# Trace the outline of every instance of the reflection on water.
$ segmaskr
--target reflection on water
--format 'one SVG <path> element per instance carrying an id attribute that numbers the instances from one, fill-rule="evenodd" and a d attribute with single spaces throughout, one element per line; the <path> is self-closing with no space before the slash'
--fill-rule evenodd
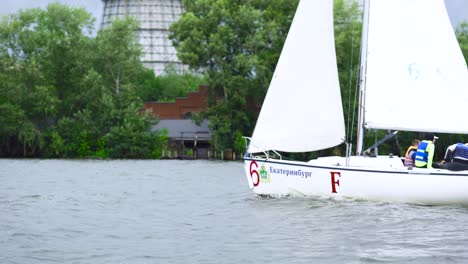
<path id="1" fill-rule="evenodd" d="M 263 263 L 468 263 L 468 232 L 466 226 L 468 222 L 468 209 L 461 207 L 429 207 L 403 204 L 296 197 L 275 198 L 255 196 L 249 189 L 240 162 L 197 161 L 74 161 L 40 160 L 0 160 L 0 263 Z"/>

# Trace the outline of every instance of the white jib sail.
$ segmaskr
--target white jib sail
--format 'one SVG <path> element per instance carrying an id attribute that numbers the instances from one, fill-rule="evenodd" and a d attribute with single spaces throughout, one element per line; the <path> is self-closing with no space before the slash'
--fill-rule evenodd
<path id="1" fill-rule="evenodd" d="M 344 121 L 338 77 L 334 39 L 333 16 L 333 1 L 327 0 L 302 0 L 299 4 L 271 82 L 256 125 L 248 151 L 252 153 L 267 150 L 275 150 L 289 152 L 303 152 L 323 149 L 335 146 L 343 142 L 345 135 Z"/>
<path id="2" fill-rule="evenodd" d="M 374 0 L 370 2 L 367 63 L 367 80 L 365 102 L 365 124 L 367 128 L 441 132 L 450 133 L 468 133 L 468 123 L 464 119 L 468 111 L 466 105 L 468 101 L 468 73 L 466 64 L 449 19 L 443 0 Z"/>

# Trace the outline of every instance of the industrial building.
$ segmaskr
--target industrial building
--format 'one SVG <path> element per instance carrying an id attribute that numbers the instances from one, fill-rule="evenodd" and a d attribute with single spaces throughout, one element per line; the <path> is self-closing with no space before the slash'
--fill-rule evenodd
<path id="1" fill-rule="evenodd" d="M 179 18 L 183 11 L 181 0 L 103 0 L 104 6 L 101 28 L 104 28 L 110 24 L 113 19 L 118 18 L 122 18 L 126 16 L 133 16 L 140 24 L 137 34 L 139 38 L 139 42 L 143 48 L 143 55 L 141 59 L 144 65 L 149 68 L 154 69 L 155 73 L 159 74 L 163 73 L 165 68 L 170 65 L 180 72 L 184 72 L 184 67 L 177 58 L 176 51 L 169 37 L 169 26 Z"/>

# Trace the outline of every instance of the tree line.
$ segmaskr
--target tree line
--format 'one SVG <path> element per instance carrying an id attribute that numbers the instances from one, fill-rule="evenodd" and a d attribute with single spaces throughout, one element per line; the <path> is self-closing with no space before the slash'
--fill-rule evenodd
<path id="1" fill-rule="evenodd" d="M 94 18 L 85 10 L 55 3 L 49 5 L 44 9 L 33 8 L 0 18 L 0 157 L 85 158 L 158 158 L 167 141 L 167 131 L 155 132 L 150 130 L 157 121 L 152 115 L 141 112 L 144 100 L 160 100 L 169 101 L 197 88 L 202 77 L 187 75 L 176 75 L 169 69 L 168 74 L 162 77 L 156 77 L 153 71 L 144 67 L 140 61 L 142 49 L 137 41 L 136 34 L 138 25 L 134 19 L 128 18 L 115 20 L 110 26 L 99 31 L 94 35 Z"/>
<path id="2" fill-rule="evenodd" d="M 80 157 L 103 158 L 159 158 L 168 141 L 166 131 L 155 132 L 150 129 L 157 121 L 154 117 L 141 111 L 143 101 L 170 101 L 197 89 L 199 84 L 206 83 L 209 89 L 209 109 L 193 117 L 197 120 L 209 118 L 213 145 L 217 149 L 231 149 L 236 152 L 242 152 L 246 149 L 242 136 L 251 134 L 299 0 L 184 0 L 185 13 L 171 27 L 171 36 L 180 60 L 196 73 L 179 74 L 169 68 L 165 75 L 155 76 L 153 71 L 144 67 L 140 61 L 142 49 L 137 41 L 136 32 L 138 25 L 132 18 L 117 19 L 107 28 L 101 29 L 93 36 L 93 17 L 83 9 L 68 7 L 57 3 L 48 5 L 46 9 L 29 9 L 1 18 L 0 31 L 0 157 L 56 157 L 65 158 Z M 351 101 L 355 97 L 358 74 L 361 31 L 361 12 L 356 1 L 335 0 L 335 37 L 338 68 L 348 135 L 356 136 L 356 126 L 351 124 L 357 108 Z M 407 146 L 413 138 L 419 138 L 418 133 L 400 133 L 398 137 L 383 147 L 383 151 L 396 153 Z M 468 25 L 465 21 L 457 29 L 457 35 L 464 54 L 468 59 Z M 343 154 L 345 149 L 341 146 L 320 152 L 296 154 L 297 158 L 307 159 L 324 153 Z M 467 139 L 462 135 L 448 135 L 439 140 L 443 145 Z M 370 133 L 366 135 L 366 146 L 373 143 L 375 135 Z M 380 131 L 379 137 L 386 131 Z"/>

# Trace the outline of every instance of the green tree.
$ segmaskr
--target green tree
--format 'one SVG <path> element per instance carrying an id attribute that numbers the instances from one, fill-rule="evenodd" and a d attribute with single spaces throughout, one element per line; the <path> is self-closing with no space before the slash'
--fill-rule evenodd
<path id="1" fill-rule="evenodd" d="M 465 21 L 461 23 L 460 24 L 457 28 L 456 33 L 459 43 L 465 58 L 465 60 L 468 64 L 468 22 L 466 21 Z"/>
<path id="2" fill-rule="evenodd" d="M 352 142 L 356 133 L 356 125 L 352 126 L 353 117 L 357 120 L 357 105 L 354 104 L 355 95 L 357 92 L 357 82 L 359 75 L 359 61 L 362 26 L 361 21 L 361 11 L 357 2 L 344 0 L 334 0 L 334 23 L 336 52 L 343 107 L 346 122 L 348 141 Z"/>
<path id="3" fill-rule="evenodd" d="M 90 37 L 94 20 L 84 9 L 70 8 L 60 4 L 49 4 L 46 9 L 29 9 L 4 18 L 0 24 L 0 121 L 2 125 L 0 132 L 0 155 L 5 156 L 80 157 L 100 157 L 157 157 L 158 150 L 162 148 L 166 139 L 165 135 L 150 130 L 156 120 L 141 112 L 142 103 L 137 92 L 146 71 L 140 61 L 141 49 L 136 40 L 135 32 L 138 26 L 134 19 L 127 18 L 114 21 L 111 26 L 98 32 L 96 37 Z M 129 147 L 121 137 L 130 136 L 135 146 Z"/>
<path id="4" fill-rule="evenodd" d="M 113 144 L 110 150 L 110 156 L 114 158 L 161 158 L 161 151 L 166 145 L 167 139 L 167 135 L 165 131 L 157 133 L 150 131 L 150 127 L 156 123 L 153 117 L 149 114 L 139 115 L 142 106 L 141 104 L 133 103 L 126 108 L 121 110 L 121 116 L 122 118 L 120 126 L 113 126 L 104 138 L 106 145 Z"/>
<path id="5" fill-rule="evenodd" d="M 124 86 L 137 81 L 136 76 L 143 71 L 143 66 L 140 60 L 142 52 L 141 47 L 137 40 L 136 34 L 138 27 L 138 23 L 132 17 L 126 17 L 123 19 L 117 19 L 113 21 L 111 26 L 100 31 L 96 38 L 97 59 L 95 65 L 105 77 L 107 84 L 114 88 L 114 94 L 119 95 Z"/>
<path id="6" fill-rule="evenodd" d="M 85 67 L 79 64 L 77 59 L 83 57 L 85 48 L 88 38 L 83 34 L 83 30 L 91 28 L 93 21 L 90 14 L 81 9 L 74 9 L 58 4 L 49 4 L 45 10 L 37 9 L 29 9 L 4 18 L 0 25 L 0 59 L 2 66 L 0 77 L 0 97 L 2 101 L 16 107 L 29 123 L 17 126 L 17 135 L 9 137 L 8 144 L 13 147 L 8 150 L 7 155 L 18 155 L 16 148 L 21 145 L 23 150 L 22 155 L 37 155 L 36 151 L 41 145 L 44 140 L 44 132 L 52 127 L 59 114 L 66 110 L 66 96 L 75 89 L 79 75 L 80 69 Z M 8 118 L 7 113 L 0 118 Z M 4 137 L 8 135 L 0 135 Z"/>
<path id="7" fill-rule="evenodd" d="M 186 96 L 191 92 L 195 92 L 199 90 L 200 85 L 206 84 L 206 78 L 202 75 L 187 72 L 181 74 L 169 66 L 162 75 L 156 76 L 153 70 L 148 69 L 144 72 L 138 87 L 138 95 L 145 101 L 174 102 L 177 97 L 182 97 Z"/>

